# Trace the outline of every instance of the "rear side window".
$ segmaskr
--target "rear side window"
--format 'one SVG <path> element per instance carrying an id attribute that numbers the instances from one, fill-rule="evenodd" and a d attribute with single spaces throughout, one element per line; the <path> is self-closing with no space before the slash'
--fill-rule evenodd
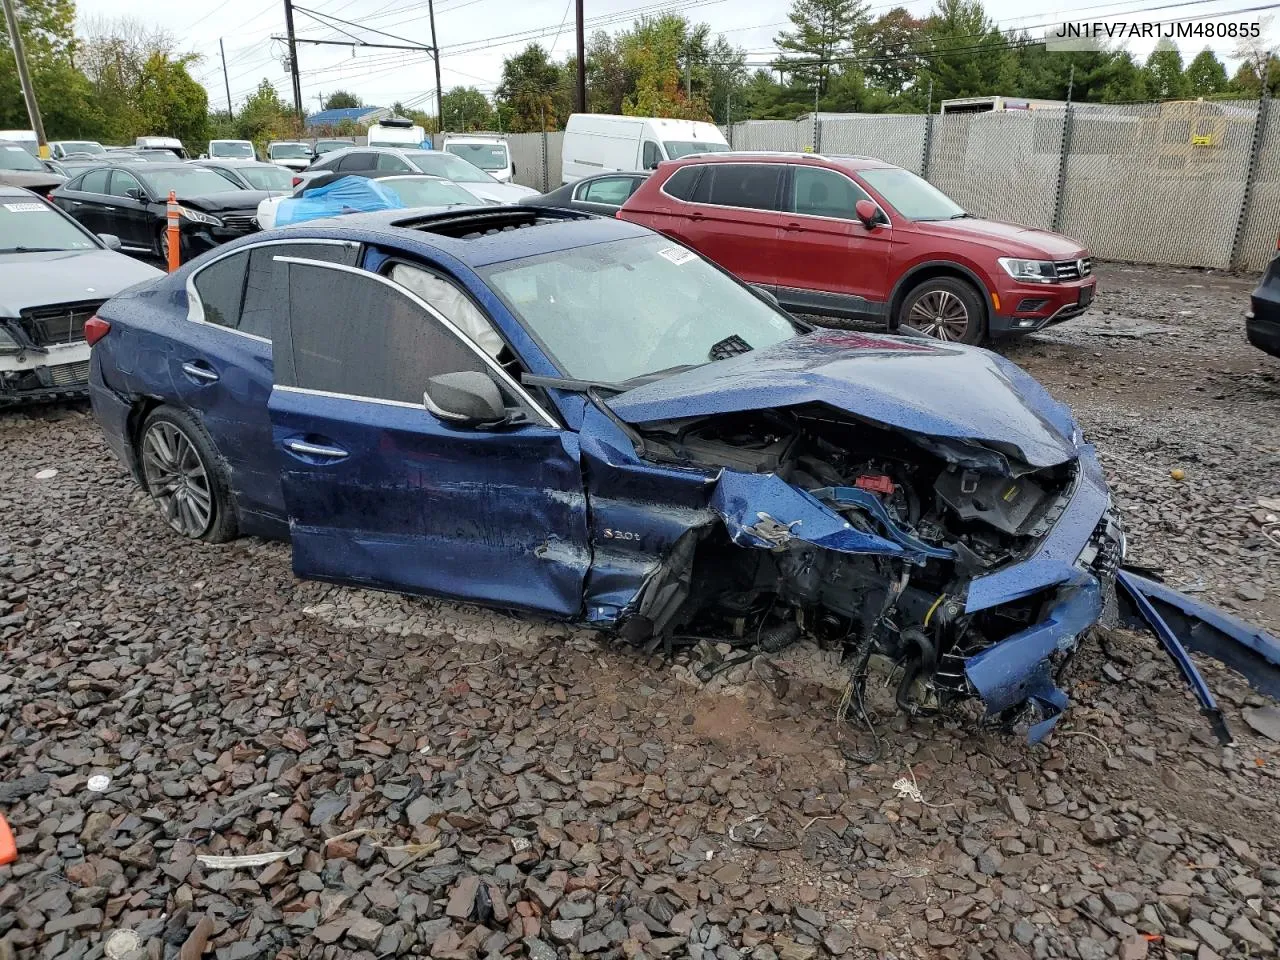
<path id="1" fill-rule="evenodd" d="M 192 281 L 201 303 L 205 322 L 234 329 L 238 329 L 248 258 L 248 253 L 237 253 L 222 259 L 199 271 Z"/>
<path id="2" fill-rule="evenodd" d="M 855 220 L 857 216 L 854 207 L 859 200 L 870 199 L 869 195 L 850 179 L 834 171 L 810 166 L 796 166 L 792 168 L 791 210 L 798 214 Z"/>
<path id="3" fill-rule="evenodd" d="M 636 181 L 629 177 L 611 177 L 596 180 L 588 184 L 579 197 L 583 201 L 619 206 L 629 197 L 635 186 Z"/>
<path id="4" fill-rule="evenodd" d="M 785 167 L 781 164 L 717 164 L 708 166 L 698 184 L 691 199 L 695 202 L 722 206 L 766 210 L 778 210 L 779 187 Z"/>
<path id="5" fill-rule="evenodd" d="M 677 199 L 687 201 L 691 199 L 700 174 L 705 168 L 700 166 L 687 166 L 677 170 L 665 183 L 662 188 L 667 194 Z"/>
<path id="6" fill-rule="evenodd" d="M 340 172 L 349 172 L 370 171 L 374 169 L 375 163 L 375 155 L 365 153 L 349 154 L 341 158 L 336 169 Z"/>
<path id="7" fill-rule="evenodd" d="M 86 192 L 106 195 L 109 169 L 98 169 L 87 173 L 81 178 L 79 189 Z"/>
<path id="8" fill-rule="evenodd" d="M 270 244 L 253 248 L 249 254 L 249 265 L 238 329 L 244 333 L 271 339 L 272 317 L 274 313 L 287 307 L 284 301 L 286 295 L 284 266 L 274 259 L 283 256 L 338 263 L 351 266 L 356 264 L 360 247 L 355 243 L 337 244 L 300 242 L 287 244 Z"/>

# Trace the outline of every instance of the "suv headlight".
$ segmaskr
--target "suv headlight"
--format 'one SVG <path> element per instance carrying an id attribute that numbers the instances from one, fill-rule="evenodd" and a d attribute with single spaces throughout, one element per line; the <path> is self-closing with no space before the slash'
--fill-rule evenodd
<path id="1" fill-rule="evenodd" d="M 1034 283 L 1050 283 L 1057 282 L 1057 276 L 1056 267 L 1053 261 L 1045 261 L 1014 258 L 999 258 L 998 262 L 1005 271 L 1015 280 Z"/>
<path id="2" fill-rule="evenodd" d="M 211 215 L 179 205 L 178 210 L 181 217 L 191 220 L 191 221 L 219 227 L 223 225 L 220 219 Z"/>

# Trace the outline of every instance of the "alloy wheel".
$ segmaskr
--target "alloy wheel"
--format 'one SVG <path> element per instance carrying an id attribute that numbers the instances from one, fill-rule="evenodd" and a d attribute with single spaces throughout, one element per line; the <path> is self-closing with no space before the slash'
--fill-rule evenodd
<path id="1" fill-rule="evenodd" d="M 968 308 L 960 298 L 948 290 L 932 290 L 920 296 L 912 305 L 906 319 L 908 326 L 943 341 L 961 341 L 968 330 L 970 320 Z"/>
<path id="2" fill-rule="evenodd" d="M 209 529 L 213 516 L 213 497 L 208 472 L 195 446 L 189 437 L 174 424 L 162 420 L 151 424 L 143 438 L 143 466 L 148 488 L 165 518 L 174 529 L 185 536 L 194 539 L 201 537 Z"/>

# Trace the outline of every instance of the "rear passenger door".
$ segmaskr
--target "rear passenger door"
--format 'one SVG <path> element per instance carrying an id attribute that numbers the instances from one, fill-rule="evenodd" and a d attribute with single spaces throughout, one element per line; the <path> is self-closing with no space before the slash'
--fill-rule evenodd
<path id="1" fill-rule="evenodd" d="M 794 164 L 788 166 L 786 212 L 783 225 L 786 255 L 778 259 L 778 297 L 788 308 L 860 318 L 875 319 L 885 316 L 886 273 L 893 233 L 888 221 L 869 230 L 855 215 L 856 202 L 873 199 L 857 183 L 839 171 L 817 166 Z"/>
<path id="2" fill-rule="evenodd" d="M 96 233 L 114 233 L 114 225 L 108 216 L 107 204 L 110 169 L 104 168 L 91 170 L 74 182 L 75 186 L 58 196 L 57 204 L 90 231 Z"/>
<path id="3" fill-rule="evenodd" d="M 786 166 L 779 163 L 717 163 L 705 165 L 688 202 L 683 205 L 682 235 L 688 244 L 743 280 L 771 289 L 777 284 L 779 255 L 783 233 L 782 188 Z"/>
<path id="4" fill-rule="evenodd" d="M 351 265 L 358 261 L 360 245 L 343 241 L 312 240 L 268 243 L 239 248 L 200 267 L 187 281 L 189 327 L 169 358 L 171 379 L 180 402 L 200 419 L 229 466 L 241 512 L 266 525 L 285 516 L 267 409 L 273 374 L 271 316 L 282 307 L 283 287 L 274 256 L 291 255 Z"/>

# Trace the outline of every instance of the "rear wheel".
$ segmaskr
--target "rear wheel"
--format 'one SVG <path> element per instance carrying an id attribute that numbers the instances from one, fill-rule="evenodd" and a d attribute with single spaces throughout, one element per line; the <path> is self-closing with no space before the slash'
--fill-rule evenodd
<path id="1" fill-rule="evenodd" d="M 213 542 L 222 542 L 233 538 L 237 532 L 237 519 L 225 467 L 204 428 L 186 412 L 161 406 L 144 420 L 139 442 L 139 454 L 147 490 L 170 526 L 185 537 Z"/>
<path id="2" fill-rule="evenodd" d="M 972 286 L 964 281 L 948 277 L 939 277 L 925 281 L 909 291 L 903 300 L 897 317 L 899 326 L 908 327 L 941 340 L 975 345 L 981 343 L 986 333 L 986 312 L 983 302 Z"/>

